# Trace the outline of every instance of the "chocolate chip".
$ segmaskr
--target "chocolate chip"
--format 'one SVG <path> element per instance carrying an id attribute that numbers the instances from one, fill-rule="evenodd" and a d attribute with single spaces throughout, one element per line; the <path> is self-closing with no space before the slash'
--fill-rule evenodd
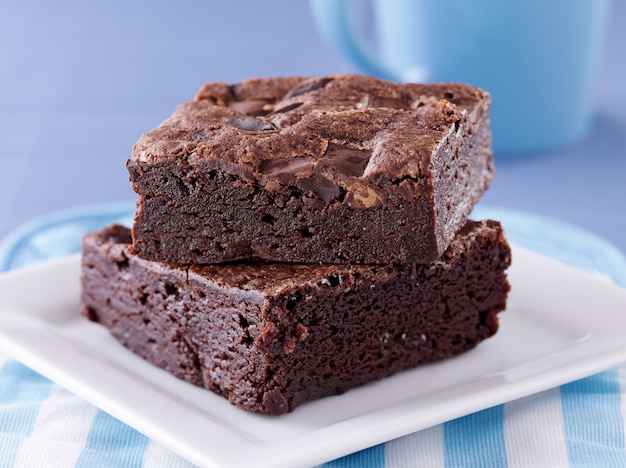
<path id="1" fill-rule="evenodd" d="M 285 106 L 274 109 L 273 113 L 283 113 L 288 112 L 295 109 L 299 107 L 304 103 L 301 102 L 297 102 Z"/>
<path id="2" fill-rule="evenodd" d="M 416 191 L 416 182 L 410 179 L 405 179 L 398 184 L 397 193 L 403 198 L 407 201 L 412 201 L 415 195 Z"/>
<path id="3" fill-rule="evenodd" d="M 225 123 L 239 129 L 247 131 L 259 131 L 276 130 L 276 127 L 272 123 L 265 120 L 259 119 L 252 117 L 244 117 L 242 118 L 235 118 L 226 120 Z"/>
<path id="4" fill-rule="evenodd" d="M 261 185 L 265 185 L 268 180 L 276 180 L 283 185 L 287 185 L 293 183 L 298 175 L 306 174 L 310 172 L 314 164 L 314 158 L 310 157 L 300 157 L 296 158 L 287 158 L 263 160 L 259 166 L 259 170 L 263 175 L 260 181 Z"/>
<path id="5" fill-rule="evenodd" d="M 363 174 L 371 156 L 372 152 L 369 150 L 363 150 L 355 149 L 340 145 L 330 143 L 324 156 L 321 161 L 326 165 L 332 168 L 337 172 L 348 176 L 359 177 Z"/>
<path id="6" fill-rule="evenodd" d="M 316 174 L 311 177 L 298 180 L 296 186 L 305 193 L 313 194 L 324 201 L 326 205 L 327 205 L 341 194 L 341 190 L 338 185 L 322 176 L 318 174 Z"/>
<path id="7" fill-rule="evenodd" d="M 140 172 L 129 164 L 127 162 L 127 167 L 130 181 L 134 183 L 140 180 L 141 174 Z"/>
<path id="8" fill-rule="evenodd" d="M 282 99 L 287 99 L 301 95 L 324 87 L 331 81 L 334 79 L 332 78 L 327 77 L 321 78 L 308 80 L 296 86 L 289 91 Z"/>
<path id="9" fill-rule="evenodd" d="M 239 163 L 234 166 L 232 170 L 233 174 L 245 180 L 250 181 L 254 181 L 255 179 L 253 172 L 252 167 L 247 164 L 243 163 Z"/>
<path id="10" fill-rule="evenodd" d="M 235 101 L 229 102 L 228 106 L 234 110 L 251 116 L 259 116 L 266 115 L 271 112 L 271 104 L 267 100 L 253 99 L 241 101 Z"/>

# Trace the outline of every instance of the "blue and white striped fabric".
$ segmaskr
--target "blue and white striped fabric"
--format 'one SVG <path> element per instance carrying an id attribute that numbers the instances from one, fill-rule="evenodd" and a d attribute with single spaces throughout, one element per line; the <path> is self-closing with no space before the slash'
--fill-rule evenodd
<path id="1" fill-rule="evenodd" d="M 543 467 L 626 467 L 625 431 L 626 411 L 626 366 L 480 412 L 326 463 L 327 467 Z M 189 463 L 134 430 L 12 359 L 0 355 L 0 467 L 189 467 Z M 620 252 L 597 237 L 568 225 L 548 219 L 481 206 L 474 214 L 475 219 L 489 218 L 502 220 L 511 241 L 589 272 L 603 276 L 626 288 L 626 262 Z M 79 251 L 81 234 L 114 222 L 131 223 L 134 205 L 127 202 L 60 213 L 35 221 L 15 231 L 0 244 L 0 271 L 16 268 Z"/>

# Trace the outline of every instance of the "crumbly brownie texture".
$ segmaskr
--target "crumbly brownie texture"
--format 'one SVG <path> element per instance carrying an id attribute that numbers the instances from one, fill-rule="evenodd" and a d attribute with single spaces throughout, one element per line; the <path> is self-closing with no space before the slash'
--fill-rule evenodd
<path id="1" fill-rule="evenodd" d="M 133 188 L 139 196 L 133 234 L 135 252 L 144 259 L 188 264 L 201 264 L 255 258 L 280 262 L 335 263 L 429 263 L 441 255 L 491 181 L 494 173 L 489 122 L 490 96 L 477 88 L 459 84 L 398 84 L 364 76 L 344 75 L 310 79 L 298 78 L 251 79 L 231 86 L 221 83 L 204 85 L 195 101 L 180 105 L 168 120 L 139 139 L 127 164 Z"/>
<path id="2" fill-rule="evenodd" d="M 161 263 L 143 260 L 130 252 L 130 230 L 117 225 L 86 236 L 83 243 L 82 314 L 106 327 L 119 341 L 139 355 L 180 378 L 223 395 L 235 406 L 259 413 L 279 414 L 294 410 L 300 403 L 340 392 L 426 362 L 439 360 L 464 352 L 495 333 L 498 327 L 497 314 L 504 309 L 509 288 L 505 272 L 510 263 L 510 250 L 499 224 L 493 221 L 469 222 L 460 232 L 444 255 L 430 265 L 327 265 L 259 263 L 171 267 Z"/>

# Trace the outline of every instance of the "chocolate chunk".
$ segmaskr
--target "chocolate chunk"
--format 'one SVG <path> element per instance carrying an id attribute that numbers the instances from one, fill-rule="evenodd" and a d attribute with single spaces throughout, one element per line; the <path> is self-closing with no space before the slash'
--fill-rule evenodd
<path id="1" fill-rule="evenodd" d="M 227 106 L 237 111 L 251 116 L 259 116 L 266 115 L 271 112 L 271 104 L 267 100 L 255 99 L 248 99 L 250 100 L 238 101 L 231 101 Z"/>
<path id="2" fill-rule="evenodd" d="M 263 120 L 250 117 L 227 119 L 225 123 L 239 129 L 249 131 L 259 131 L 276 130 L 276 127 L 270 122 Z"/>
<path id="3" fill-rule="evenodd" d="M 296 181 L 296 175 L 309 173 L 314 165 L 314 158 L 310 157 L 300 157 L 298 158 L 286 158 L 265 160 L 260 163 L 259 170 L 263 175 L 260 182 L 263 187 L 268 180 L 278 180 L 283 185 L 287 185 Z"/>
<path id="4" fill-rule="evenodd" d="M 135 164 L 131 161 L 128 161 L 126 165 L 129 175 L 129 180 L 133 183 L 134 183 L 138 180 L 140 180 L 141 176 L 139 169 L 139 166 Z"/>
<path id="5" fill-rule="evenodd" d="M 301 95 L 324 87 L 331 81 L 334 79 L 332 78 L 327 77 L 323 78 L 308 80 L 297 86 L 291 89 L 282 99 L 287 99 Z"/>
<path id="6" fill-rule="evenodd" d="M 355 177 L 360 177 L 364 172 L 372 153 L 371 151 L 355 149 L 340 145 L 330 143 L 324 156 L 321 162 L 326 165 L 334 169 L 337 173 Z"/>
<path id="7" fill-rule="evenodd" d="M 304 198 L 303 203 L 307 209 L 316 210 L 320 210 L 324 208 L 325 204 L 323 201 L 317 198 Z"/>
<path id="8" fill-rule="evenodd" d="M 243 163 L 237 163 L 233 168 L 233 173 L 243 179 L 249 181 L 254 181 L 255 179 L 253 173 L 252 167 L 247 164 Z"/>
<path id="9" fill-rule="evenodd" d="M 327 206 L 331 201 L 339 196 L 341 192 L 339 186 L 330 180 L 318 174 L 316 174 L 311 177 L 299 180 L 296 185 L 301 190 L 306 193 L 313 194 L 322 199 Z"/>
<path id="10" fill-rule="evenodd" d="M 387 194 L 382 189 L 371 186 L 361 187 L 355 188 L 347 194 L 345 199 L 347 203 L 349 203 L 352 208 L 359 209 L 377 208 L 383 205 L 387 198 Z"/>

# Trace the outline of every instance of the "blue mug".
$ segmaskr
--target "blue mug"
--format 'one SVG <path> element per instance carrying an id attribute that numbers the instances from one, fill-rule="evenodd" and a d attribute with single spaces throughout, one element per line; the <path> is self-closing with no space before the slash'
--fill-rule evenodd
<path id="1" fill-rule="evenodd" d="M 358 5 L 347 0 L 311 0 L 312 16 L 321 34 L 365 73 L 397 81 L 428 82 L 451 81 L 473 84 L 490 92 L 493 100 L 491 119 L 496 155 L 504 155 L 544 151 L 575 142 L 585 136 L 591 125 L 595 83 L 610 0 L 371 0 L 378 53 L 373 53 L 351 22 L 350 7 Z"/>

